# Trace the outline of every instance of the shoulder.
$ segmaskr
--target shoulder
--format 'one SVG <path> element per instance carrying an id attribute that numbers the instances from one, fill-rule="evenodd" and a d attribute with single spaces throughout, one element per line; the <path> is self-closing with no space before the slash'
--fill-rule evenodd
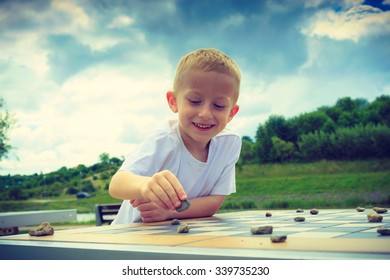
<path id="1" fill-rule="evenodd" d="M 229 130 L 225 129 L 213 138 L 214 143 L 217 150 L 223 153 L 230 151 L 230 154 L 236 157 L 240 153 L 242 144 L 241 137 L 237 134 Z"/>
<path id="2" fill-rule="evenodd" d="M 237 144 L 241 145 L 241 137 L 237 134 L 234 132 L 227 129 L 224 129 L 224 130 L 214 137 L 216 141 L 221 142 L 229 142 L 237 145 Z"/>
<path id="3" fill-rule="evenodd" d="M 153 153 L 158 153 L 159 155 L 164 154 L 176 149 L 179 144 L 180 143 L 176 132 L 174 128 L 172 128 L 170 124 L 166 123 L 166 124 L 160 127 L 146 137 L 138 146 L 138 153 L 148 154 Z"/>
<path id="4" fill-rule="evenodd" d="M 148 175 L 153 174 L 158 171 L 167 159 L 174 158 L 177 153 L 178 141 L 174 131 L 166 126 L 156 130 L 147 137 L 142 142 L 135 146 L 127 156 L 121 168 L 123 170 L 128 170 L 140 175 Z"/>
<path id="5" fill-rule="evenodd" d="M 173 142 L 177 142 L 177 135 L 175 127 L 170 121 L 169 123 L 165 123 L 161 126 L 159 127 L 153 132 L 147 136 L 146 141 L 161 142 L 166 142 L 164 141 L 175 143 Z"/>

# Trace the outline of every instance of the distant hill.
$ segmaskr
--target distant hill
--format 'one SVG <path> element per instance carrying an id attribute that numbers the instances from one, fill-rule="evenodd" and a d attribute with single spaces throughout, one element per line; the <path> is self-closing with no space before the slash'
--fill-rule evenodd
<path id="1" fill-rule="evenodd" d="M 123 160 L 114 157 L 110 159 L 107 154 L 102 154 L 100 163 L 94 164 L 88 167 L 81 164 L 72 168 L 63 167 L 56 171 L 45 174 L 21 175 L 12 175 L 0 176 L 0 200 L 23 200 L 31 198 L 49 198 L 58 197 L 66 195 L 74 195 L 79 192 L 87 192 L 92 194 L 99 190 L 108 189 L 109 182 L 112 176 L 118 169 Z"/>

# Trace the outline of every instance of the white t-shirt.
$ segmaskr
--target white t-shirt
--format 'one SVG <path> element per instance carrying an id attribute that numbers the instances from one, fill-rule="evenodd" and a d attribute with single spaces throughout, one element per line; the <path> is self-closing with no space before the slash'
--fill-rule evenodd
<path id="1" fill-rule="evenodd" d="M 141 176 L 151 176 L 156 173 L 163 170 L 168 170 L 175 174 L 185 191 L 189 199 L 213 195 L 228 195 L 236 191 L 235 178 L 235 165 L 238 160 L 241 148 L 241 138 L 235 134 L 224 130 L 212 139 L 209 146 L 209 150 L 207 162 L 202 162 L 193 157 L 184 144 L 179 131 L 177 121 L 170 121 L 168 126 L 164 129 L 147 138 L 132 154 L 128 155 L 119 170 L 130 171 Z M 118 213 L 112 224 L 123 224 L 142 221 L 138 209 L 133 208 L 128 200 L 124 200 Z"/>

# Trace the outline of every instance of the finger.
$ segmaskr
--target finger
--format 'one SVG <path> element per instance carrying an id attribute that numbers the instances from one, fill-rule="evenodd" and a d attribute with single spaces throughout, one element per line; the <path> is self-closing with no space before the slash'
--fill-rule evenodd
<path id="1" fill-rule="evenodd" d="M 140 199 L 136 199 L 138 200 L 140 204 L 144 203 L 148 203 L 151 202 L 151 201 L 145 198 L 138 198 Z"/>
<path id="2" fill-rule="evenodd" d="M 170 180 L 166 176 L 170 174 L 166 172 L 161 172 L 156 174 L 153 177 L 154 181 L 155 179 L 156 184 L 152 185 L 151 189 L 155 194 L 168 208 L 172 210 L 175 209 L 176 205 L 175 204 L 179 203 L 179 200 L 173 187 L 170 182 Z"/>
<path id="3" fill-rule="evenodd" d="M 159 199 L 163 206 L 163 208 L 167 209 L 171 209 L 171 210 L 175 209 L 175 205 L 174 204 L 171 200 L 169 196 L 167 194 L 166 190 L 167 190 L 171 187 L 167 187 L 166 184 L 162 184 L 157 188 L 152 189 L 152 192 L 153 190 L 155 196 Z M 157 204 L 161 206 L 161 204 L 157 202 Z"/>
<path id="4" fill-rule="evenodd" d="M 134 200 L 132 204 L 131 202 L 131 204 L 133 208 L 137 208 L 139 204 L 138 201 L 139 200 Z"/>
<path id="5" fill-rule="evenodd" d="M 149 203 L 150 201 L 144 198 L 139 198 L 141 199 L 134 199 L 133 206 L 136 207 L 139 205 L 146 203 Z"/>
<path id="6" fill-rule="evenodd" d="M 156 207 L 154 203 L 152 202 L 146 202 L 148 203 L 139 204 L 137 208 L 137 210 L 141 211 L 140 212 L 144 211 L 148 211 L 154 209 Z"/>
<path id="7" fill-rule="evenodd" d="M 163 220 L 160 216 L 159 218 L 158 212 L 157 214 L 156 211 L 144 211 L 146 212 L 141 212 L 141 218 L 144 223 L 157 222 Z"/>
<path id="8" fill-rule="evenodd" d="M 160 199 L 159 195 L 157 195 L 153 189 L 154 188 L 152 188 L 148 195 L 149 202 L 150 201 L 155 203 L 162 208 L 167 209 L 165 210 L 170 210 L 171 208 Z M 165 192 L 161 190 L 162 189 L 158 187 L 156 191 L 157 192 Z M 159 190 L 161 191 L 158 191 Z"/>
<path id="9" fill-rule="evenodd" d="M 151 223 L 156 221 L 157 220 L 152 217 L 141 217 L 142 221 L 145 223 Z"/>
<path id="10" fill-rule="evenodd" d="M 170 172 L 167 173 L 167 178 L 173 188 L 175 192 L 175 196 L 177 197 L 182 201 L 187 199 L 187 195 L 184 190 L 180 182 L 174 174 Z M 176 207 L 180 206 L 180 202 L 179 205 Z"/>

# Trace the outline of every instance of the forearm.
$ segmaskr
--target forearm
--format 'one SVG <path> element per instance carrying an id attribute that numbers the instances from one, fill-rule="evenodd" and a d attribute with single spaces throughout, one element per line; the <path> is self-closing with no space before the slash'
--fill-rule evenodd
<path id="1" fill-rule="evenodd" d="M 147 183 L 149 179 L 148 177 L 136 175 L 136 174 L 126 171 L 117 171 L 112 178 L 109 187 L 109 193 L 112 197 L 125 200 L 137 199 L 141 198 L 141 186 Z"/>
<path id="2" fill-rule="evenodd" d="M 179 219 L 194 218 L 205 217 L 209 217 L 215 214 L 219 209 L 225 200 L 226 196 L 220 195 L 213 195 L 209 196 L 196 198 L 190 200 L 191 205 L 188 209 L 182 212 L 170 211 L 168 219 L 172 219 L 176 218 Z"/>

